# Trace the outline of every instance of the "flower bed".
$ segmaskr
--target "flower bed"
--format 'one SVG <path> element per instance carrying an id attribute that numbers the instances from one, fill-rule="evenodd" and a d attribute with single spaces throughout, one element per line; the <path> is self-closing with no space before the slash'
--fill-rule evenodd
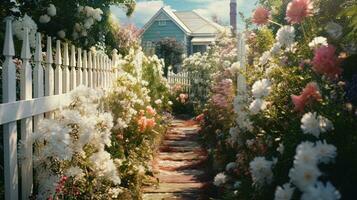
<path id="1" fill-rule="evenodd" d="M 38 130 L 31 136 L 34 143 L 34 154 L 33 158 L 35 177 L 34 198 L 39 199 L 140 199 L 142 185 L 151 180 L 151 170 L 150 161 L 163 133 L 165 133 L 169 118 L 165 113 L 168 107 L 168 87 L 164 78 L 151 79 L 154 77 L 162 77 L 162 67 L 157 57 L 145 57 L 140 49 L 133 50 L 119 62 L 122 70 L 111 88 L 106 91 L 92 89 L 80 86 L 71 92 L 69 100 L 53 119 L 46 119 L 42 121 Z M 29 145 L 22 142 L 20 146 Z"/>
<path id="2" fill-rule="evenodd" d="M 214 180 L 219 196 L 228 199 L 354 199 L 356 193 L 353 187 L 357 182 L 357 161 L 355 156 L 357 140 L 355 132 L 357 124 L 356 111 L 356 100 L 353 95 L 356 91 L 354 85 L 354 78 L 357 73 L 356 69 L 352 69 L 352 61 L 356 59 L 356 52 L 346 46 L 353 46 L 355 41 L 350 39 L 350 18 L 334 15 L 326 20 L 326 12 L 334 5 L 334 1 L 314 2 L 307 0 L 294 0 L 286 4 L 274 5 L 274 12 L 270 12 L 267 5 L 271 5 L 273 1 L 268 1 L 253 14 L 253 22 L 266 27 L 247 32 L 249 49 L 247 71 L 242 71 L 237 63 L 215 74 L 219 78 L 213 79 L 212 93 L 202 124 L 202 133 L 212 157 L 212 164 L 217 173 Z M 228 84 L 227 78 L 235 84 L 236 74 L 227 73 L 235 70 L 240 71 L 244 76 L 248 86 L 247 90 L 238 91 L 233 101 L 228 98 L 232 93 L 215 90 L 223 83 Z M 336 13 L 345 13 L 350 2 L 346 1 Z M 286 22 L 280 18 L 286 14 Z M 287 22 L 291 25 L 277 25 Z M 347 25 L 341 27 L 336 22 Z M 224 94 L 225 99 L 217 97 Z M 264 44 L 258 41 L 269 41 Z M 350 11 L 351 16 L 356 12 Z"/>

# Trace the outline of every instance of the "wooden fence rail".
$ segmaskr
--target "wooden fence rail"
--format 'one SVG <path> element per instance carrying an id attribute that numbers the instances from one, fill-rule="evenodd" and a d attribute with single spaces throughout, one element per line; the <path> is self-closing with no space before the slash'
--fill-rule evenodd
<path id="1" fill-rule="evenodd" d="M 81 84 L 92 88 L 106 88 L 110 87 L 112 81 L 117 75 L 117 51 L 113 51 L 112 60 L 107 55 L 84 50 L 71 45 L 69 54 L 69 44 L 57 40 L 55 46 L 55 52 L 52 48 L 52 38 L 47 36 L 46 47 L 46 56 L 43 62 L 41 35 L 39 32 L 36 36 L 35 51 L 33 58 L 30 50 L 29 35 L 25 27 L 20 58 L 22 61 L 20 68 L 20 85 L 16 86 L 16 67 L 14 61 L 15 53 L 12 28 L 12 19 L 7 17 L 3 54 L 5 59 L 2 68 L 2 102 L 0 105 L 0 124 L 3 128 L 4 172 L 5 198 L 7 200 L 28 199 L 32 193 L 33 185 L 32 145 L 24 146 L 24 158 L 19 163 L 17 150 L 18 142 L 18 129 L 20 133 L 21 140 L 26 141 L 25 144 L 32 144 L 31 138 L 31 134 L 38 129 L 38 123 L 44 118 L 53 118 L 55 110 L 59 109 L 62 103 L 66 101 L 69 92 Z M 20 87 L 20 99 L 16 100 L 16 88 Z M 17 120 L 20 120 L 20 128 L 17 127 Z M 53 60 L 53 51 L 56 53 Z"/>

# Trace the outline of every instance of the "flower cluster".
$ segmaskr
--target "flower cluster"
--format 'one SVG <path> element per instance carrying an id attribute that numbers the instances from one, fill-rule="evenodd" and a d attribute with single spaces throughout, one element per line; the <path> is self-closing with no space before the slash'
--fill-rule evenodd
<path id="1" fill-rule="evenodd" d="M 47 14 L 41 15 L 39 19 L 39 22 L 45 24 L 51 21 L 51 17 L 57 16 L 56 15 L 56 8 L 53 4 L 49 4 L 49 6 L 47 8 Z"/>
<path id="2" fill-rule="evenodd" d="M 253 97 L 257 98 L 250 104 L 249 109 L 252 114 L 256 114 L 262 110 L 264 110 L 266 109 L 266 105 L 267 103 L 263 100 L 261 99 L 269 95 L 271 88 L 271 84 L 269 80 L 267 79 L 263 79 L 255 82 L 252 87 L 252 91 Z"/>
<path id="3" fill-rule="evenodd" d="M 37 30 L 37 25 L 31 17 L 26 14 L 25 13 L 24 17 L 18 19 L 13 22 L 13 32 L 19 40 L 23 40 L 24 34 L 25 29 L 27 28 L 29 36 L 29 40 L 31 47 L 35 47 L 35 38 Z"/>
<path id="4" fill-rule="evenodd" d="M 232 80 L 230 79 L 223 79 L 225 80 L 221 80 L 218 84 L 214 86 L 212 90 L 214 93 L 214 95 L 212 97 L 212 101 L 217 107 L 224 108 L 228 107 L 229 103 L 230 103 L 230 99 L 234 98 L 233 97 L 232 92 L 233 94 L 233 87 Z"/>
<path id="5" fill-rule="evenodd" d="M 99 8 L 95 8 L 88 6 L 79 6 L 78 9 L 78 14 L 83 17 L 83 21 L 79 22 L 77 22 L 74 26 L 74 31 L 72 35 L 73 38 L 76 39 L 79 37 L 86 37 L 88 34 L 88 32 L 96 22 L 100 22 L 102 19 L 103 11 Z"/>
<path id="6" fill-rule="evenodd" d="M 323 193 L 327 188 L 325 188 L 322 182 L 318 181 L 318 179 L 322 174 L 318 168 L 318 164 L 321 163 L 327 164 L 333 161 L 337 154 L 336 151 L 336 147 L 332 145 L 326 143 L 326 141 L 319 141 L 315 143 L 309 142 L 302 142 L 296 149 L 296 153 L 293 168 L 290 169 L 289 176 L 293 184 L 296 185 L 299 190 L 303 192 L 302 199 L 310 199 L 318 193 L 319 194 Z M 328 199 L 339 199 L 342 197 L 337 190 L 333 186 L 330 182 L 327 182 L 327 187 L 331 191 L 325 194 Z"/>
<path id="7" fill-rule="evenodd" d="M 113 119 L 111 114 L 99 111 L 99 99 L 102 95 L 97 91 L 81 86 L 70 92 L 70 98 L 68 103 L 55 119 L 45 119 L 40 123 L 38 131 L 34 133 L 32 137 L 35 147 L 33 162 L 36 169 L 36 178 L 39 184 L 39 188 L 38 199 L 46 199 L 63 191 L 64 185 L 64 181 L 59 177 L 67 176 L 66 183 L 76 188 L 83 184 L 89 186 L 93 180 L 108 188 L 115 185 L 119 185 L 121 180 L 119 176 L 118 167 L 104 147 L 111 147 L 111 130 L 113 126 Z M 104 191 L 98 191 L 98 195 L 105 195 Z M 81 195 L 87 191 L 81 191 Z M 75 195 L 69 193 L 65 195 Z"/>

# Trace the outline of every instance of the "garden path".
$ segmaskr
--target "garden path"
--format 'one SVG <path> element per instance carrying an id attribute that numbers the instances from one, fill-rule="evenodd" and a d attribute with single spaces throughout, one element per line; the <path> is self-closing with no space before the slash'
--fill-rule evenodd
<path id="1" fill-rule="evenodd" d="M 154 160 L 153 168 L 156 175 L 155 176 L 159 181 L 159 185 L 144 188 L 143 200 L 191 200 L 208 199 L 205 195 L 205 189 L 208 185 L 206 181 L 208 177 L 205 172 L 204 168 L 207 157 L 207 153 L 200 145 L 198 141 L 199 140 L 198 133 L 199 128 L 198 124 L 192 121 L 175 119 L 164 139 Z"/>

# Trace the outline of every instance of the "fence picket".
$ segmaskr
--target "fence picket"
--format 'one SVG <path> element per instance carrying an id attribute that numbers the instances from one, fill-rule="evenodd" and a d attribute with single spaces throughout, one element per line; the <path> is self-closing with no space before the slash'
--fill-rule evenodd
<path id="1" fill-rule="evenodd" d="M 52 66 L 53 62 L 52 49 L 52 44 L 51 37 L 47 37 L 47 45 L 46 58 L 45 77 L 45 96 L 52 96 L 54 93 L 54 71 Z M 53 113 L 47 113 L 45 117 L 52 118 L 54 117 Z"/>
<path id="2" fill-rule="evenodd" d="M 89 87 L 93 87 L 93 72 L 92 74 L 93 70 L 92 72 L 93 68 L 93 64 L 92 51 L 88 51 L 88 67 L 87 65 L 88 71 L 88 85 Z"/>
<path id="3" fill-rule="evenodd" d="M 78 48 L 77 51 L 78 52 L 77 57 L 77 72 L 76 76 L 77 74 L 76 81 L 76 86 L 78 86 L 82 84 L 82 76 L 83 78 L 82 69 L 82 52 L 81 48 Z"/>
<path id="4" fill-rule="evenodd" d="M 76 54 L 75 56 L 76 52 L 75 47 L 73 44 L 71 47 L 71 48 L 70 67 L 71 65 L 70 74 L 70 89 L 73 90 L 75 88 L 76 84 L 76 68 L 75 70 L 76 64 Z"/>
<path id="5" fill-rule="evenodd" d="M 82 69 L 83 71 L 82 76 L 83 74 L 82 79 L 82 84 L 86 86 L 88 86 L 88 82 L 87 80 L 88 76 L 87 69 L 88 71 L 87 66 L 87 52 L 85 49 L 83 52 L 83 58 Z"/>
<path id="6" fill-rule="evenodd" d="M 34 85 L 33 83 L 34 91 L 34 98 L 44 97 L 44 81 L 43 77 L 44 75 L 44 71 L 42 65 L 43 56 L 42 55 L 41 35 L 42 34 L 38 33 L 36 35 L 36 40 L 35 53 L 34 60 L 35 66 L 33 74 L 34 74 Z M 38 131 L 38 126 L 39 122 L 43 119 L 44 115 L 43 114 L 39 114 L 39 115 L 34 116 L 34 131 Z"/>
<path id="7" fill-rule="evenodd" d="M 69 61 L 69 56 L 68 47 L 68 43 L 65 43 L 64 46 L 63 64 L 63 68 L 62 85 L 62 89 L 63 93 L 66 93 L 70 91 L 70 78 Z"/>
<path id="8" fill-rule="evenodd" d="M 14 121 L 3 125 L 3 128 L 4 168 L 5 200 L 18 200 L 18 176 L 17 153 L 17 128 L 16 121 Z M 13 57 L 15 55 L 12 32 L 12 20 L 9 16 L 6 20 L 6 28 L 4 45 L 3 52 L 5 59 L 2 70 L 2 87 L 3 103 L 8 102 L 12 102 L 16 101 L 16 67 L 13 61 Z"/>
<path id="9" fill-rule="evenodd" d="M 21 166 L 21 175 L 22 179 L 21 183 L 22 187 L 22 194 L 21 199 L 26 200 L 30 196 L 32 188 L 32 142 L 31 138 L 32 130 L 32 117 L 21 119 L 21 140 L 27 142 L 23 142 L 23 146 Z M 21 53 L 22 63 L 20 74 L 20 100 L 27 100 L 32 98 L 32 71 L 31 66 L 29 60 L 31 59 L 30 46 L 29 41 L 28 28 L 24 28 L 24 35 Z"/>
<path id="10" fill-rule="evenodd" d="M 61 45 L 61 43 L 58 39 L 56 42 L 56 47 L 55 64 L 56 65 L 55 72 L 55 89 L 54 94 L 62 94 L 62 85 L 62 66 L 61 68 L 62 62 Z"/>

